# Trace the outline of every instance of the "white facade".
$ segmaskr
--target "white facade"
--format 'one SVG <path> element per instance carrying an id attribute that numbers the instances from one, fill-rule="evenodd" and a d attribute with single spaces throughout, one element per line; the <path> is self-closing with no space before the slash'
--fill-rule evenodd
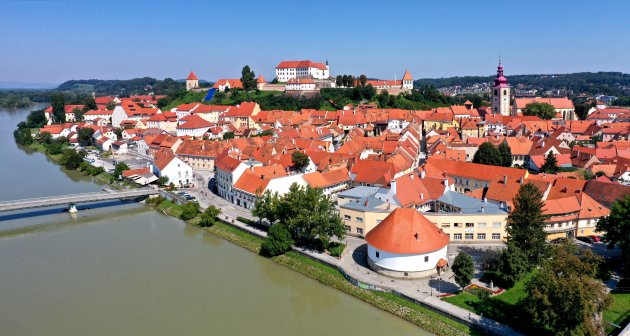
<path id="1" fill-rule="evenodd" d="M 423 254 L 396 254 L 376 249 L 376 248 L 368 244 L 368 259 L 375 265 L 386 270 L 390 270 L 396 272 L 425 272 L 435 270 L 438 262 L 441 258 L 447 260 L 447 246 L 445 246 L 439 250 Z"/>
<path id="2" fill-rule="evenodd" d="M 492 89 L 492 109 L 493 113 L 500 114 L 506 116 L 510 116 L 511 114 L 510 106 L 511 88 L 509 87 L 496 87 Z"/>
<path id="3" fill-rule="evenodd" d="M 153 165 L 154 169 L 154 173 L 159 177 L 165 176 L 168 177 L 168 181 L 176 186 L 182 187 L 189 184 L 193 182 L 193 172 L 191 167 L 183 161 L 177 157 L 173 157 L 169 163 L 161 170 L 157 166 Z"/>
<path id="4" fill-rule="evenodd" d="M 234 192 L 233 187 L 236 182 L 241 176 L 250 166 L 242 161 L 233 171 L 227 171 L 222 169 L 218 167 L 216 169 L 215 181 L 217 188 L 219 196 L 233 203 L 234 196 Z M 257 165 L 263 165 L 258 163 Z"/>
<path id="5" fill-rule="evenodd" d="M 207 132 L 210 127 L 192 128 L 182 128 L 182 126 L 178 126 L 176 130 L 177 137 L 178 136 L 185 136 L 202 137 Z"/>
<path id="6" fill-rule="evenodd" d="M 286 90 L 289 91 L 300 91 L 315 90 L 315 83 L 311 80 L 302 82 L 304 81 L 294 80 L 296 81 L 289 81 L 286 85 Z"/>
<path id="7" fill-rule="evenodd" d="M 329 67 L 327 64 L 324 69 L 316 66 L 297 67 L 276 67 L 276 72 L 275 70 L 277 80 L 281 82 L 286 82 L 291 79 L 300 78 L 329 79 L 330 75 Z M 306 62 L 303 61 L 299 63 Z"/>

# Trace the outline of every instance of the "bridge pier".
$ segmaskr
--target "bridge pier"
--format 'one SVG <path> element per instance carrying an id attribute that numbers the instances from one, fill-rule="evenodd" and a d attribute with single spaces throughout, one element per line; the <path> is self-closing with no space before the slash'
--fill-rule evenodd
<path id="1" fill-rule="evenodd" d="M 77 209 L 75 204 L 74 203 L 70 203 L 72 204 L 69 204 L 69 208 L 68 212 L 71 213 L 77 213 L 78 211 L 78 209 Z"/>

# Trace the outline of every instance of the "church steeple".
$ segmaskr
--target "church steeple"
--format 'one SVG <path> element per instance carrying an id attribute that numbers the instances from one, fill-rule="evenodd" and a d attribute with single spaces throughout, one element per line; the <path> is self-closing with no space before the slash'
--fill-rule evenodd
<path id="1" fill-rule="evenodd" d="M 497 68 L 497 72 L 492 89 L 492 112 L 495 114 L 499 114 L 507 116 L 511 114 L 510 108 L 511 94 L 511 88 L 504 74 L 503 67 L 499 59 L 499 64 Z"/>

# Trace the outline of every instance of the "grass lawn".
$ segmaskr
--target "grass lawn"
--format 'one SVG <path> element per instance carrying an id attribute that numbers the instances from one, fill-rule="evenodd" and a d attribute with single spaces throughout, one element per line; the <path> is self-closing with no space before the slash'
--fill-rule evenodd
<path id="1" fill-rule="evenodd" d="M 604 320 L 608 323 L 613 323 L 617 325 L 621 325 L 625 320 L 630 318 L 630 293 L 611 292 L 612 297 L 613 295 L 614 300 L 611 306 L 604 312 L 603 316 Z M 616 328 L 610 326 L 605 331 L 609 332 Z"/>

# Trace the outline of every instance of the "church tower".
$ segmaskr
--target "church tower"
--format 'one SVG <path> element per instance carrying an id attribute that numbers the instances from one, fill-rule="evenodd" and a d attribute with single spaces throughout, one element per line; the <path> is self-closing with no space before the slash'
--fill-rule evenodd
<path id="1" fill-rule="evenodd" d="M 408 70 L 406 70 L 403 76 L 402 81 L 402 86 L 403 90 L 412 90 L 413 88 L 413 80 Z"/>
<path id="2" fill-rule="evenodd" d="M 492 90 L 492 113 L 507 116 L 511 115 L 510 107 L 511 97 L 511 88 L 506 78 L 504 77 L 503 68 L 500 62 L 497 69 L 497 73 Z"/>
<path id="3" fill-rule="evenodd" d="M 193 71 L 192 70 L 186 80 L 186 90 L 188 91 L 199 88 L 199 82 L 197 77 Z"/>

